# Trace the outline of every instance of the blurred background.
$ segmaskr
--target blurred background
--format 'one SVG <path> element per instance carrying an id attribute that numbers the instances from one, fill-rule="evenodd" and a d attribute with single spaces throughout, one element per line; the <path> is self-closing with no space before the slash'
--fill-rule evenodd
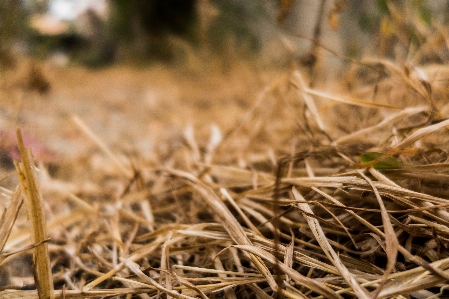
<path id="1" fill-rule="evenodd" d="M 284 66 L 296 61 L 306 65 L 317 62 L 317 48 L 328 49 L 339 55 L 357 58 L 363 55 L 376 55 L 404 60 L 411 49 L 419 47 L 431 30 L 445 30 L 441 25 L 446 24 L 449 17 L 449 2 L 444 0 L 389 0 L 258 0 L 254 1 L 236 0 L 155 0 L 148 1 L 133 0 L 1 0 L 0 5 L 0 66 L 4 68 L 14 66 L 14 54 L 30 55 L 39 59 L 52 59 L 56 62 L 81 64 L 93 67 L 109 65 L 115 63 L 134 63 L 140 65 L 158 62 L 192 65 L 198 66 L 219 59 L 224 66 L 240 59 L 251 60 L 257 64 Z M 440 57 L 426 56 L 431 60 L 443 60 L 447 55 L 447 51 L 436 51 Z"/>
<path id="2" fill-rule="evenodd" d="M 112 148 L 126 156 L 143 156 L 147 159 L 157 161 L 182 147 L 185 128 L 194 127 L 199 140 L 207 140 L 211 123 L 220 128 L 224 136 L 234 136 L 227 151 L 232 161 L 245 157 L 247 148 L 244 142 L 267 141 L 258 150 L 263 154 L 275 144 L 275 152 L 288 152 L 296 138 L 306 138 L 314 128 L 321 133 L 323 125 L 317 125 L 292 82 L 292 70 L 299 70 L 308 86 L 314 89 L 404 108 L 430 104 L 417 96 L 402 79 L 409 76 L 432 91 L 432 103 L 442 116 L 448 115 L 449 49 L 449 1 L 443 0 L 133 0 L 0 0 L 0 134 L 0 163 L 12 167 L 16 129 L 21 128 L 35 144 L 33 152 L 38 159 L 57 164 L 63 159 L 90 160 L 92 150 L 72 120 L 78 116 Z M 323 116 L 329 140 L 378 123 L 390 113 L 316 98 L 317 114 Z M 253 113 L 253 120 L 246 123 L 248 112 Z M 373 58 L 370 63 L 364 63 L 364 58 Z M 240 134 L 230 134 L 238 129 Z"/>

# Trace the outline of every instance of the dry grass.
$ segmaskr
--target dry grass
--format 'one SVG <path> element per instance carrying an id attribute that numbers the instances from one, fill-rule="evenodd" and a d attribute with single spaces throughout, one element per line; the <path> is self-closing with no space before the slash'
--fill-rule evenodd
<path id="1" fill-rule="evenodd" d="M 94 169 L 90 163 L 80 165 L 86 174 L 84 186 L 55 177 L 40 175 L 44 196 L 40 197 L 33 178 L 34 169 L 25 150 L 21 149 L 23 162 L 17 166 L 22 192 L 3 189 L 3 197 L 10 202 L 4 210 L 1 223 L 2 267 L 6 269 L 23 265 L 31 252 L 37 258 L 46 252 L 37 250 L 49 246 L 45 261 L 33 264 L 36 273 L 46 273 L 46 264 L 52 268 L 52 277 L 36 274 L 35 283 L 48 293 L 42 298 L 80 298 L 121 296 L 122 298 L 163 296 L 177 298 L 269 298 L 276 294 L 290 298 L 348 298 L 390 298 L 396 296 L 428 297 L 442 294 L 449 275 L 448 246 L 447 153 L 445 147 L 448 121 L 430 118 L 438 114 L 430 106 L 416 105 L 401 111 L 365 101 L 324 95 L 323 91 L 308 88 L 296 70 L 291 77 L 286 75 L 266 86 L 236 124 L 224 133 L 219 126 L 211 127 L 209 141 L 203 143 L 195 136 L 193 127 L 186 128 L 177 147 L 150 160 L 138 155 L 127 158 L 111 149 L 79 116 L 73 115 L 73 127 L 78 128 L 106 157 Z M 335 111 L 341 105 L 350 105 L 362 111 L 367 108 L 378 123 L 352 131 L 346 125 L 347 134 L 342 134 L 332 122 L 341 122 L 322 111 Z M 0 298 L 38 298 L 36 290 L 20 290 L 20 286 L 3 286 Z M 27 226 L 20 211 L 22 194 L 27 198 L 26 205 L 32 227 Z M 48 224 L 39 217 L 38 207 L 44 205 Z M 418 116 L 429 118 L 417 126 L 408 125 Z M 48 232 L 50 241 L 46 242 L 45 234 L 35 237 L 35 228 Z M 9 282 L 21 281 L 10 272 Z M 416 84 L 410 77 L 404 85 Z M 322 106 L 332 100 L 332 108 Z M 52 279 L 55 287 L 54 292 L 49 286 Z M 303 103 L 311 113 L 305 113 Z M 326 136 L 339 136 L 329 140 Z M 347 120 L 352 110 L 348 108 Z"/>
<path id="2" fill-rule="evenodd" d="M 37 167 L 20 141 L 21 162 L 16 162 L 16 171 L 5 172 L 1 194 L 4 202 L 0 222 L 0 264 L 3 285 L 0 298 L 39 298 L 61 298 L 273 298 L 440 298 L 445 296 L 449 275 L 448 149 L 447 90 L 442 81 L 449 79 L 447 67 L 433 66 L 409 70 L 387 60 L 363 61 L 343 79 L 354 82 L 350 91 L 311 87 L 301 69 L 260 74 L 247 72 L 234 77 L 234 73 L 180 80 L 166 88 L 178 87 L 183 95 L 164 94 L 168 102 L 117 101 L 108 97 L 83 115 L 80 102 L 59 103 L 54 111 L 37 104 L 43 98 L 13 106 L 19 111 L 31 111 L 33 116 L 56 111 L 61 114 L 60 129 L 67 133 L 64 137 L 86 149 L 77 155 L 60 145 L 56 159 L 46 160 L 47 154 L 36 155 Z M 125 131 L 112 137 L 100 129 L 92 114 L 101 119 L 112 117 L 108 112 L 122 110 L 140 121 L 117 124 Z M 380 66 L 387 75 L 375 82 L 363 82 L 359 68 L 373 69 L 373 65 Z M 159 133 L 151 135 L 142 128 L 141 116 L 155 109 L 159 112 L 145 118 Z M 148 139 L 155 145 L 148 149 L 140 146 Z M 51 139 L 58 132 L 48 132 L 40 137 Z M 78 79 L 90 84 L 83 74 L 75 73 Z M 61 144 L 68 142 L 62 137 L 57 138 Z"/>

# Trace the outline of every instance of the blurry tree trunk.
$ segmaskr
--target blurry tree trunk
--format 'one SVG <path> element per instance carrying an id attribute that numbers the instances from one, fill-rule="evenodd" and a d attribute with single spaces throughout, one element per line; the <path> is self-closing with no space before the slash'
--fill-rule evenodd
<path id="1" fill-rule="evenodd" d="M 128 54 L 140 56 L 143 58 L 154 57 L 165 60 L 169 60 L 173 58 L 173 54 L 168 41 L 166 39 L 167 35 L 174 35 L 183 37 L 189 39 L 193 39 L 195 34 L 194 30 L 196 18 L 196 0 L 154 0 L 150 1 L 134 0 L 111 0 L 111 23 L 113 35 L 118 37 L 119 42 Z"/>

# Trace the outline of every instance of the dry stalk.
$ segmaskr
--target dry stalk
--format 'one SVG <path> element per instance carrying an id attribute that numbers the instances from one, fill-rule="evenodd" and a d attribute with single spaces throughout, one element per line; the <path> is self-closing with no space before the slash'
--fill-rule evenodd
<path id="1" fill-rule="evenodd" d="M 48 249 L 48 244 L 45 242 L 48 241 L 46 220 L 44 211 L 43 200 L 39 188 L 39 184 L 35 172 L 35 167 L 31 151 L 24 146 L 20 129 L 17 133 L 18 144 L 22 160 L 21 162 L 15 161 L 15 165 L 19 178 L 21 189 L 24 196 L 28 215 L 31 225 L 31 243 L 38 244 L 33 251 L 33 260 L 35 275 L 35 283 L 37 287 L 38 293 L 40 299 L 54 299 L 54 288 Z"/>

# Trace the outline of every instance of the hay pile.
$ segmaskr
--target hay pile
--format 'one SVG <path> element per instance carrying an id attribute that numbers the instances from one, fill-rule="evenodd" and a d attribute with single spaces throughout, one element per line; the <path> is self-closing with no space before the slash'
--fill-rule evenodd
<path id="1" fill-rule="evenodd" d="M 52 171 L 44 162 L 35 167 L 28 150 L 20 146 L 21 162 L 15 162 L 15 169 L 1 176 L 18 176 L 19 187 L 2 186 L 3 207 L 0 222 L 1 298 L 38 298 L 37 288 L 45 298 L 249 298 L 340 298 L 438 298 L 444 295 L 449 276 L 448 147 L 447 93 L 443 81 L 448 70 L 442 67 L 404 70 L 386 61 L 368 61 L 347 74 L 346 80 L 352 83 L 349 91 L 311 88 L 301 70 L 278 73 L 247 97 L 227 99 L 233 103 L 213 102 L 205 110 L 203 98 L 190 103 L 203 126 L 188 126 L 178 133 L 161 135 L 151 153 L 109 146 L 100 133 L 85 123 L 82 116 L 70 115 L 70 122 L 94 148 L 80 159 L 58 165 L 58 171 Z M 238 121 L 210 126 L 207 114 L 215 109 L 239 115 Z M 370 75 L 380 67 L 384 75 L 374 83 L 359 74 L 364 67 Z"/>

